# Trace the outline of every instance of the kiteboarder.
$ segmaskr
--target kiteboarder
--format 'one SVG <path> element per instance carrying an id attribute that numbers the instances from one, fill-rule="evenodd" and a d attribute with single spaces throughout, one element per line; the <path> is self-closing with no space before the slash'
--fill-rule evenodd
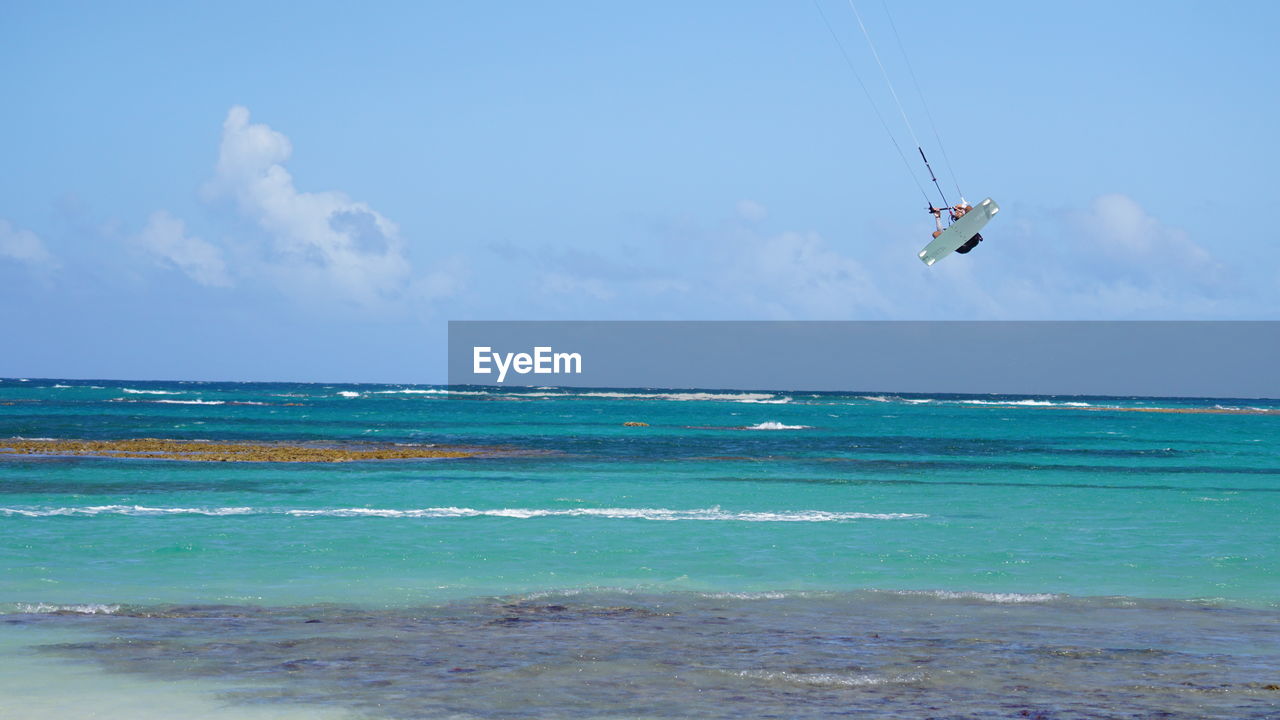
<path id="1" fill-rule="evenodd" d="M 963 194 L 953 169 L 951 173 L 960 203 L 952 206 L 946 196 L 901 101 L 854 0 L 848 0 L 848 4 L 865 39 L 899 115 L 942 202 L 941 207 L 934 207 L 894 130 L 879 109 L 851 57 L 822 7 L 822 3 L 815 2 L 815 6 L 833 40 L 896 151 L 917 188 L 928 204 L 928 212 L 936 218 L 932 241 L 916 255 L 921 261 L 930 266 L 952 252 L 967 253 L 983 240 L 979 232 L 992 218 L 999 209 L 990 198 L 985 198 L 976 208 L 963 200 Z M 948 168 L 950 163 L 937 128 L 929 115 L 930 126 Z M 921 102 L 928 116 L 927 101 L 919 83 L 915 83 Z M 903 58 L 914 82 L 916 78 L 904 49 Z M 943 209 L 949 213 L 948 227 L 944 227 L 941 217 Z M 900 36 L 897 42 L 901 49 L 902 44 Z M 896 38 L 898 29 L 892 27 Z"/>
<path id="2" fill-rule="evenodd" d="M 951 222 L 954 222 L 973 208 L 967 202 L 962 200 L 960 203 L 948 208 Z M 932 236 L 936 239 L 944 230 L 941 220 L 941 209 L 933 207 L 931 202 L 927 211 L 935 217 L 936 229 Z"/>
<path id="3" fill-rule="evenodd" d="M 954 222 L 964 216 L 973 207 L 962 199 L 961 202 L 949 208 L 950 221 Z M 980 233 L 976 233 L 968 240 L 954 251 L 963 255 L 969 252 L 980 243 L 983 239 Z M 941 209 L 933 207 L 930 203 L 928 210 L 935 218 L 936 229 L 931 236 L 938 238 L 944 230 L 941 219 Z"/>
<path id="4" fill-rule="evenodd" d="M 950 210 L 951 218 L 953 222 L 964 216 L 968 212 L 972 210 L 972 206 L 962 199 L 960 203 L 953 206 Z M 980 233 L 976 233 L 968 240 L 954 251 L 960 254 L 966 254 L 979 244 L 983 239 Z"/>

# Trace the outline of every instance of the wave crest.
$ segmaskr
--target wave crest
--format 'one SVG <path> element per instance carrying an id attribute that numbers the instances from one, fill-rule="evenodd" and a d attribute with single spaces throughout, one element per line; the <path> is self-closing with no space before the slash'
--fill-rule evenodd
<path id="1" fill-rule="evenodd" d="M 744 427 L 743 429 L 750 430 L 790 430 L 811 429 L 811 426 L 801 425 L 788 425 L 774 421 L 765 421 L 756 425 Z"/>
<path id="2" fill-rule="evenodd" d="M 41 517 L 113 515 L 139 516 L 182 516 L 279 515 L 303 518 L 321 517 L 334 518 L 466 518 L 485 517 L 515 519 L 528 519 L 552 517 L 578 517 L 664 521 L 810 522 L 835 522 L 857 520 L 884 520 L 923 519 L 929 516 L 918 513 L 888 513 L 842 512 L 814 510 L 780 511 L 727 511 L 717 507 L 696 509 L 643 508 L 508 508 L 480 509 L 461 507 L 443 507 L 408 509 L 374 508 L 332 508 L 316 509 L 292 508 L 216 507 L 212 508 L 182 507 L 163 508 L 134 505 L 106 505 L 100 506 L 45 508 L 0 507 L 0 516 Z"/>

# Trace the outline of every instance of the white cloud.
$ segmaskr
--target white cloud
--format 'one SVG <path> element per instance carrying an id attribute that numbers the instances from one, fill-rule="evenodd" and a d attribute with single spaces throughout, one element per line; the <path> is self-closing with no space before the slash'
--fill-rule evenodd
<path id="1" fill-rule="evenodd" d="M 1114 193 L 1098 196 L 1082 207 L 1053 209 L 1008 207 L 984 234 L 988 239 L 971 255 L 954 263 L 950 257 L 932 269 L 939 280 L 946 280 L 954 308 L 972 309 L 978 317 L 1081 319 L 1136 319 L 1229 317 L 1243 312 L 1253 291 L 1230 283 L 1228 266 L 1195 241 L 1185 229 L 1166 223 L 1127 195 Z M 968 288 L 954 284 L 951 271 L 965 265 L 971 266 L 975 284 Z M 984 311 L 977 298 L 984 295 L 990 309 Z"/>
<path id="2" fill-rule="evenodd" d="M 57 259 L 47 250 L 39 236 L 32 231 L 16 228 L 6 220 L 0 219 L 0 257 L 7 258 L 43 269 L 53 269 L 59 266 Z"/>
<path id="3" fill-rule="evenodd" d="M 545 293 L 567 295 L 573 296 L 594 301 L 611 301 L 616 297 L 616 293 L 603 279 L 556 272 L 539 274 L 538 281 L 540 290 Z"/>
<path id="4" fill-rule="evenodd" d="M 840 319 L 857 316 L 878 315 L 887 309 L 885 300 L 867 268 L 856 260 L 840 253 L 816 233 L 785 232 L 778 235 L 764 237 L 752 235 L 732 239 L 723 249 L 727 254 L 717 266 L 717 281 L 723 293 L 774 319 Z"/>
<path id="5" fill-rule="evenodd" d="M 529 271 L 533 297 L 549 299 L 544 311 L 656 318 L 677 317 L 715 319 L 773 318 L 778 319 L 881 317 L 889 312 L 886 301 L 866 264 L 840 252 L 817 233 L 787 232 L 767 236 L 755 226 L 726 219 L 717 231 L 686 224 L 666 229 L 653 242 L 627 246 L 584 248 L 541 248 L 534 250 L 505 246 L 494 250 Z M 563 305 L 566 298 L 579 301 L 573 305 Z"/>
<path id="6" fill-rule="evenodd" d="M 227 197 L 233 199 L 241 214 L 265 230 L 271 241 L 266 253 L 267 268 L 285 287 L 311 295 L 337 295 L 364 307 L 374 306 L 403 297 L 410 284 L 411 267 L 397 225 L 364 203 L 353 201 L 340 191 L 300 192 L 283 163 L 289 159 L 293 148 L 288 138 L 264 124 L 251 124 L 248 108 L 234 106 L 225 119 L 214 178 L 204 188 L 209 198 Z"/>
<path id="7" fill-rule="evenodd" d="M 1074 213 L 1079 232 L 1090 240 L 1104 256 L 1132 271 L 1143 271 L 1155 268 L 1162 272 L 1175 271 L 1187 271 L 1203 279 L 1215 279 L 1221 268 L 1208 251 L 1196 244 L 1184 230 L 1166 225 L 1146 212 L 1134 199 L 1122 194 L 1106 194 L 1095 199 L 1087 211 Z"/>
<path id="8" fill-rule="evenodd" d="M 736 205 L 736 210 L 739 217 L 744 220 L 751 222 L 758 222 L 763 220 L 768 216 L 767 209 L 763 205 L 751 200 L 744 199 L 739 201 Z"/>
<path id="9" fill-rule="evenodd" d="M 437 263 L 437 269 L 413 280 L 408 293 L 412 298 L 429 303 L 453 296 L 460 292 L 468 272 L 467 264 L 464 258 L 455 254 Z"/>
<path id="10" fill-rule="evenodd" d="M 163 210 L 152 214 L 146 227 L 135 239 L 136 243 L 152 254 L 163 264 L 175 267 L 202 285 L 226 287 L 232 284 L 219 248 L 197 237 L 186 235 L 184 223 Z"/>

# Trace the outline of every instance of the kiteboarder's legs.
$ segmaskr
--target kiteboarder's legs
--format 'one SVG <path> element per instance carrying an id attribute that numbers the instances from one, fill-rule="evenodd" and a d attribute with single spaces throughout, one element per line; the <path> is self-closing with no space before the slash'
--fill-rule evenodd
<path id="1" fill-rule="evenodd" d="M 962 254 L 966 254 L 976 247 L 983 239 L 980 233 L 975 233 L 971 238 L 954 251 L 957 253 Z"/>
<path id="2" fill-rule="evenodd" d="M 936 238 L 942 234 L 943 230 L 941 219 L 941 210 L 933 208 L 931 205 L 930 210 L 935 218 L 936 229 L 932 236 L 932 237 Z"/>

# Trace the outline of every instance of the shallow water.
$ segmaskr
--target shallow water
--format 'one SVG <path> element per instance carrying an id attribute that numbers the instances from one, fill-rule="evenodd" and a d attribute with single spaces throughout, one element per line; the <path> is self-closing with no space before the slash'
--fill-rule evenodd
<path id="1" fill-rule="evenodd" d="M 113 615 L 52 614 L 10 615 L 7 622 L 83 632 L 79 641 L 42 644 L 39 653 L 75 661 L 92 661 L 109 673 L 169 681 L 214 681 L 224 688 L 211 694 L 233 707 L 312 707 L 387 718 L 448 717 L 824 717 L 847 713 L 857 717 L 1262 718 L 1280 713 L 1280 613 L 1182 603 L 1034 596 L 876 592 L 748 595 L 595 593 L 508 598 L 393 610 L 361 610 L 328 606 L 293 607 L 205 606 L 119 608 Z"/>

